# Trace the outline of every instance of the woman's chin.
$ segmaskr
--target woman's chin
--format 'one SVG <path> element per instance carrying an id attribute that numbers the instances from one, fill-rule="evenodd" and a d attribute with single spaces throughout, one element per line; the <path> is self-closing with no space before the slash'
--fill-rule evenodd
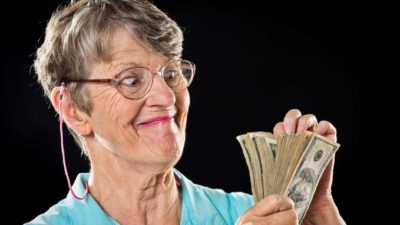
<path id="1" fill-rule="evenodd" d="M 184 141 L 179 137 L 175 134 L 169 134 L 155 139 L 147 139 L 146 142 L 147 147 L 148 145 L 148 150 L 152 153 L 150 153 L 154 158 L 151 160 L 157 161 L 161 163 L 173 164 L 174 165 L 180 158 L 182 154 Z"/>
<path id="2" fill-rule="evenodd" d="M 168 158 L 174 159 L 178 160 L 181 156 L 182 155 L 183 143 L 179 143 L 179 139 L 176 134 L 171 134 L 163 137 L 156 142 L 157 144 L 155 151 L 156 151 L 161 154 Z"/>
<path id="3" fill-rule="evenodd" d="M 163 164 L 163 163 L 170 164 L 174 165 L 180 158 L 182 154 L 185 137 L 185 133 L 181 132 L 174 121 L 170 121 L 172 122 L 156 124 L 151 126 L 139 127 L 137 131 L 143 142 L 147 147 L 150 152 L 151 157 L 153 157 L 152 161 L 156 161 Z"/>

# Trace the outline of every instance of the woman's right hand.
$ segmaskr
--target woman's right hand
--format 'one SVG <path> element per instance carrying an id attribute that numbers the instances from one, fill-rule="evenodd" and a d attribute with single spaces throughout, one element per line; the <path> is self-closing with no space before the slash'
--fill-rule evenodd
<path id="1" fill-rule="evenodd" d="M 269 224 L 292 225 L 298 225 L 298 221 L 293 202 L 290 198 L 278 194 L 274 194 L 268 196 L 260 201 L 254 206 L 249 209 L 243 214 L 240 216 L 235 225 L 265 225 Z"/>

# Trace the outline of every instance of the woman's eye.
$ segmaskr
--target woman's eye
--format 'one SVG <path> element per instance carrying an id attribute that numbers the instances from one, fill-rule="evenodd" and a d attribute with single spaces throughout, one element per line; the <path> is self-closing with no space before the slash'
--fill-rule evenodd
<path id="1" fill-rule="evenodd" d="M 164 71 L 164 80 L 168 82 L 171 82 L 176 80 L 177 78 L 178 80 L 178 75 L 179 75 L 177 70 L 166 70 L 168 71 Z"/>
<path id="2" fill-rule="evenodd" d="M 139 85 L 140 85 L 140 81 L 141 81 L 139 77 L 137 76 L 130 76 L 125 78 L 119 83 L 126 86 L 135 87 Z"/>

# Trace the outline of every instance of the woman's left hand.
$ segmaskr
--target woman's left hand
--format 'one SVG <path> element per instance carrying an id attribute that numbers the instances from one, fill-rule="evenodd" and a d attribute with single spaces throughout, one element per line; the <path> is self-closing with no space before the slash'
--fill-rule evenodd
<path id="1" fill-rule="evenodd" d="M 313 198 L 302 224 L 322 224 L 327 221 L 326 218 L 328 217 L 335 220 L 325 224 L 344 224 L 344 223 L 339 214 L 331 194 L 332 179 L 333 173 L 334 157 L 329 163 L 321 177 Z M 317 118 L 312 114 L 302 115 L 298 109 L 292 109 L 286 113 L 283 121 L 276 124 L 273 130 L 274 136 L 277 137 L 289 134 L 302 133 L 306 131 L 311 131 L 327 138 L 334 142 L 337 140 L 336 134 L 336 129 L 330 122 L 322 120 L 318 122 Z"/>

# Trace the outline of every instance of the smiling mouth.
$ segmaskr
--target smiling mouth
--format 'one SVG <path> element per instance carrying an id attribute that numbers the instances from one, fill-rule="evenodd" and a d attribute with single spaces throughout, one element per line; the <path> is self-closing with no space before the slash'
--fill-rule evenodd
<path id="1" fill-rule="evenodd" d="M 166 122 L 169 122 L 175 119 L 174 118 L 173 116 L 163 116 L 159 117 L 156 117 L 145 121 L 137 125 L 140 126 L 149 126 L 158 124 Z"/>

